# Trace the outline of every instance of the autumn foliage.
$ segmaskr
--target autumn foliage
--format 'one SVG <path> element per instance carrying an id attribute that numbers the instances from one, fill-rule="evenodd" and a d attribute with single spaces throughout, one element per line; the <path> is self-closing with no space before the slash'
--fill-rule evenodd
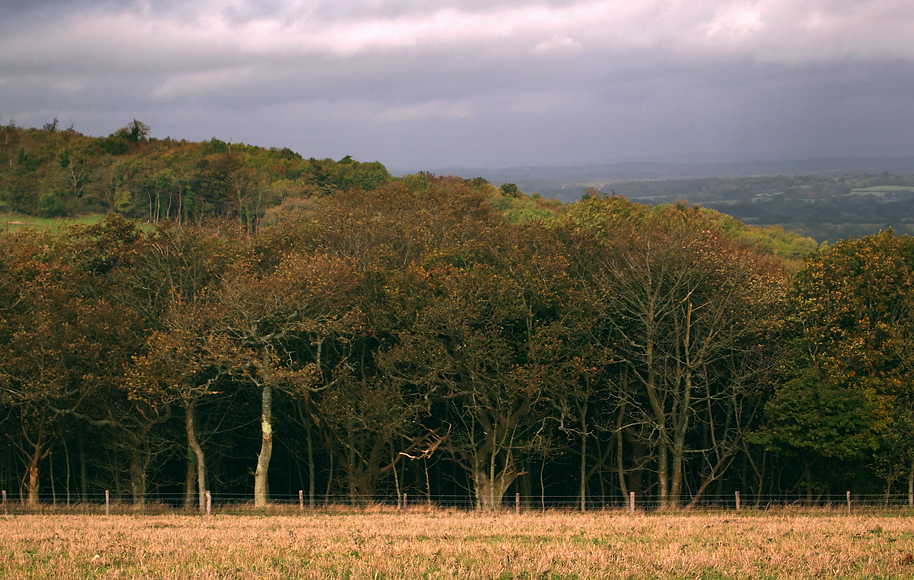
<path id="1" fill-rule="evenodd" d="M 7 127 L 24 151 L 17 163 L 30 164 L 33 140 L 46 155 L 54 146 L 63 185 L 85 146 L 108 152 L 74 188 L 157 227 L 146 231 L 116 212 L 97 224 L 56 235 L 28 230 L 0 233 L 0 417 L 9 446 L 0 451 L 1 484 L 35 505 L 48 496 L 86 501 L 107 488 L 139 505 L 157 499 L 203 510 L 205 492 L 253 499 L 257 506 L 306 490 L 309 503 L 331 499 L 359 503 L 416 494 L 494 509 L 515 492 L 529 499 L 570 498 L 579 506 L 617 502 L 634 492 L 666 510 L 692 506 L 740 491 L 778 497 L 889 490 L 913 476 L 911 373 L 914 368 L 911 283 L 914 243 L 890 232 L 821 249 L 800 263 L 795 251 L 769 252 L 766 235 L 687 203 L 651 208 L 614 196 L 591 195 L 570 206 L 549 205 L 478 180 L 420 174 L 394 179 L 370 163 L 306 161 L 282 151 L 264 151 L 214 141 L 200 145 L 130 140 L 129 133 L 87 143 L 76 135 L 42 134 Z M 124 155 L 143 146 L 157 152 L 138 168 Z M 287 196 L 279 204 L 259 205 L 267 195 Z"/>

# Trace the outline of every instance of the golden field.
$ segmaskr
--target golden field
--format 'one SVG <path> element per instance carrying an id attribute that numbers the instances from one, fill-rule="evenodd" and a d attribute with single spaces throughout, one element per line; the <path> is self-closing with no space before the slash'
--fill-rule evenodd
<path id="1" fill-rule="evenodd" d="M 315 513 L 302 516 L 215 515 L 210 517 L 181 515 L 139 516 L 35 515 L 0 517 L 0 579 L 50 578 L 229 578 L 258 579 L 299 578 L 403 579 L 424 578 L 521 578 L 542 579 L 575 578 L 848 578 L 914 578 L 914 519 L 910 515 L 766 514 L 656 514 L 631 516 L 620 512 L 581 514 L 560 512 L 483 514 L 474 512 L 348 514 Z"/>

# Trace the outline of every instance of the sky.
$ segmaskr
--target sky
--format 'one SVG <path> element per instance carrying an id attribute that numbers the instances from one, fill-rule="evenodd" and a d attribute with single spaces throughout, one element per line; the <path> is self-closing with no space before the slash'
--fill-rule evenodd
<path id="1" fill-rule="evenodd" d="M 4 0 L 0 5 L 0 123 L 39 127 L 54 119 L 87 135 L 107 136 L 136 118 L 151 127 L 151 136 L 192 140 L 219 139 L 271 147 L 288 147 L 308 157 L 380 161 L 390 168 L 414 171 L 446 167 L 496 167 L 581 164 L 639 160 L 704 162 L 805 159 L 844 156 L 914 156 L 914 3 L 909 0 L 549 0 L 534 2 L 487 0 Z"/>

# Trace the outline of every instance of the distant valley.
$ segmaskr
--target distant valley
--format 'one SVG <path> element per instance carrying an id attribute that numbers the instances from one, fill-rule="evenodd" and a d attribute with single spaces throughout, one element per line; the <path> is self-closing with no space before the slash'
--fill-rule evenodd
<path id="1" fill-rule="evenodd" d="M 442 169 L 434 173 L 484 178 L 494 184 L 513 183 L 522 191 L 567 203 L 577 201 L 590 189 L 609 195 L 616 194 L 641 203 L 659 204 L 683 201 L 716 209 L 754 225 L 778 225 L 821 242 L 833 243 L 839 239 L 871 234 L 890 227 L 901 233 L 914 233 L 914 157 L 875 157 L 765 162 L 698 164 L 649 162 L 634 162 L 566 167 L 524 167 L 497 169 Z"/>

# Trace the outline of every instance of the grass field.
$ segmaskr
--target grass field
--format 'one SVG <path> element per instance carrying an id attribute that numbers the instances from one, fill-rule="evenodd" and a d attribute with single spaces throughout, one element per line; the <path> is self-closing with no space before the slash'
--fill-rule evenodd
<path id="1" fill-rule="evenodd" d="M 72 225 L 76 224 L 89 225 L 95 223 L 104 216 L 95 214 L 86 216 L 59 218 L 41 218 L 29 216 L 21 214 L 13 214 L 0 212 L 0 231 L 13 231 L 24 228 L 33 228 L 39 230 L 63 230 Z"/>
<path id="2" fill-rule="evenodd" d="M 241 578 L 246 579 L 311 578 L 392 579 L 435 578 L 526 578 L 533 579 L 586 578 L 746 578 L 832 578 L 839 579 L 914 578 L 914 518 L 908 516 L 847 516 L 832 512 L 810 515 L 768 514 L 654 515 L 545 513 L 524 515 L 443 512 L 424 514 L 388 514 L 277 516 L 47 516 L 0 516 L 0 578 Z"/>
<path id="3" fill-rule="evenodd" d="M 55 232 L 65 232 L 71 225 L 91 225 L 105 218 L 105 214 L 92 214 L 80 216 L 49 218 L 42 218 L 13 213 L 6 213 L 0 210 L 0 232 L 7 231 L 15 231 L 26 228 L 32 228 L 39 231 L 48 230 Z M 137 227 L 141 230 L 147 232 L 154 232 L 155 226 L 148 223 L 138 222 Z"/>
<path id="4" fill-rule="evenodd" d="M 851 195 L 871 195 L 879 197 L 884 197 L 887 193 L 910 192 L 914 192 L 914 187 L 908 186 L 902 186 L 884 185 L 882 186 L 876 186 L 864 188 L 856 188 L 851 191 Z"/>

